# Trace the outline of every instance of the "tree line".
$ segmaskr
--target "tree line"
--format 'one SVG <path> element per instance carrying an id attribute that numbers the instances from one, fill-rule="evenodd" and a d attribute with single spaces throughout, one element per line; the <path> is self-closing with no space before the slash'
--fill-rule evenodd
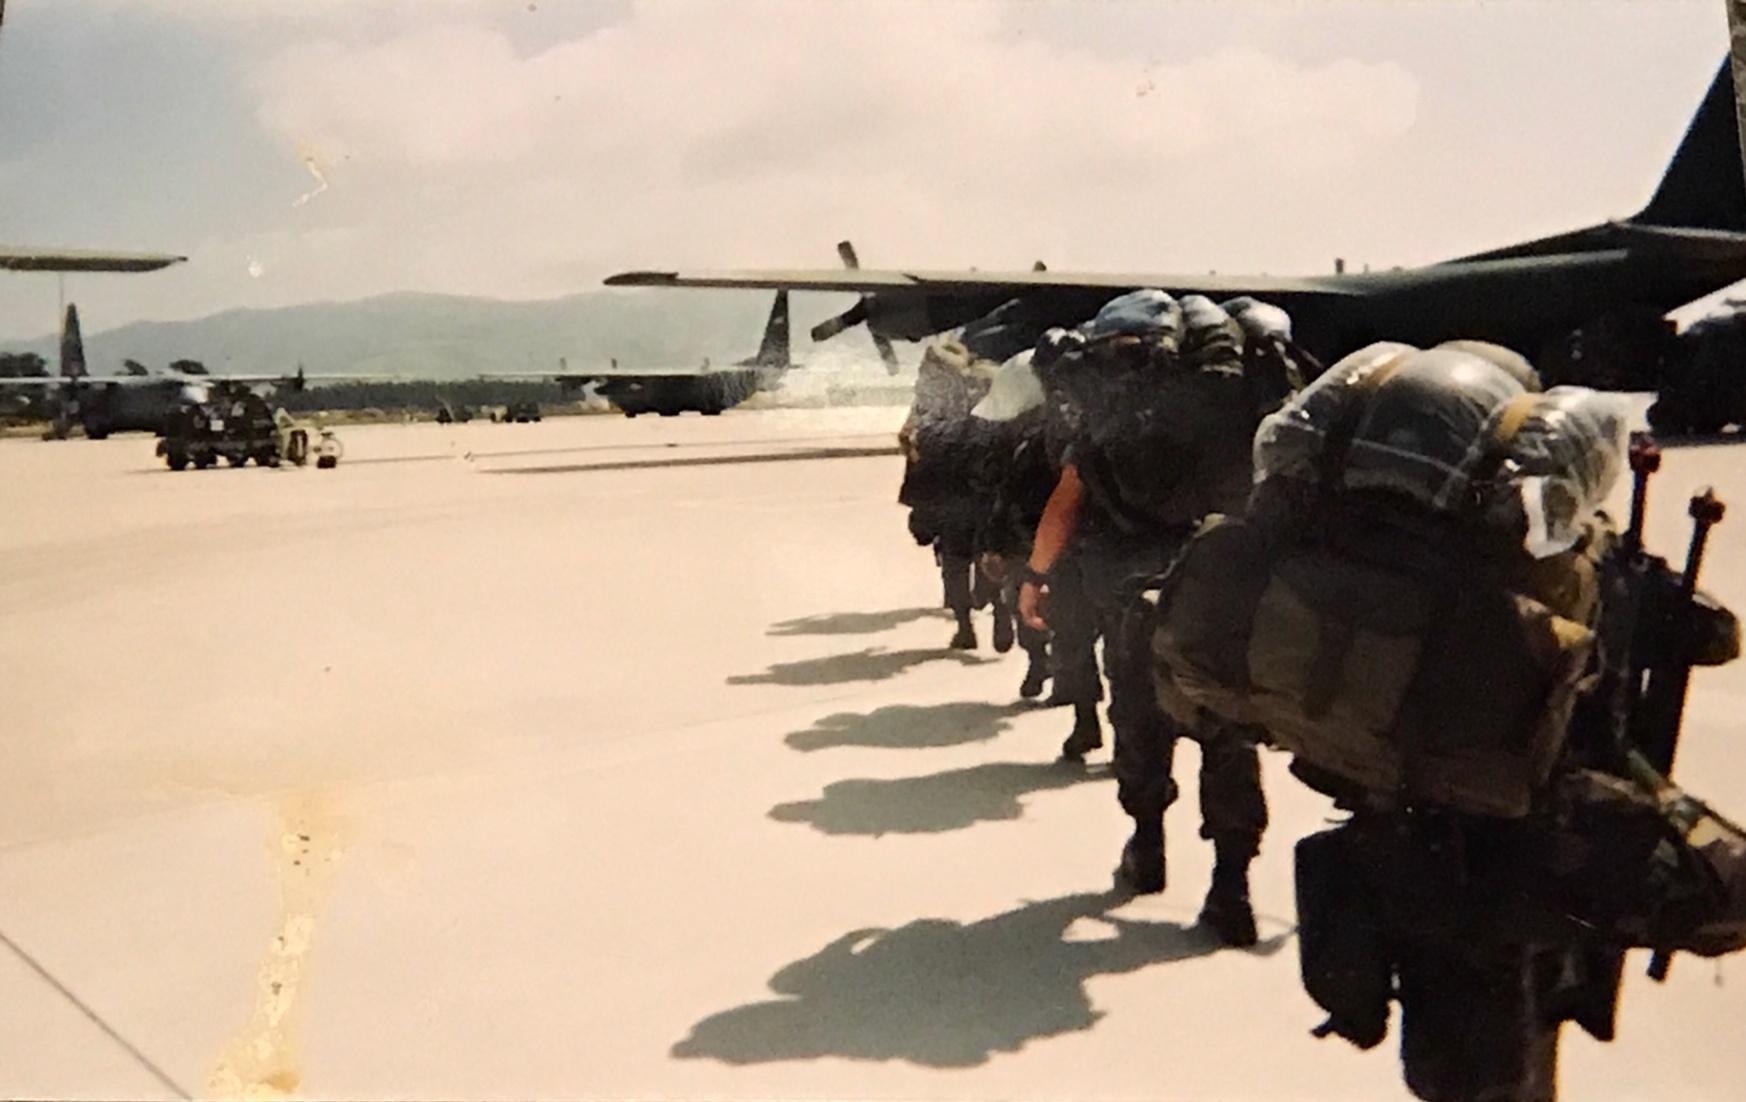
<path id="1" fill-rule="evenodd" d="M 576 403 L 582 394 L 550 381 L 485 380 L 430 381 L 410 380 L 386 382 L 363 381 L 307 386 L 302 392 L 284 386 L 269 396 L 269 403 L 296 414 L 334 411 L 381 410 L 385 412 L 436 412 L 445 401 L 458 412 L 462 406 L 476 412 L 482 407 L 531 402 L 543 405 Z"/>

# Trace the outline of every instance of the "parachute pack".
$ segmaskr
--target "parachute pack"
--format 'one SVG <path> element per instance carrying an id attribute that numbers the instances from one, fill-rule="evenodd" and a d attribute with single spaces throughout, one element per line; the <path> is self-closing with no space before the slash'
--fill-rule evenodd
<path id="1" fill-rule="evenodd" d="M 1114 524 L 1132 534 L 1189 529 L 1210 512 L 1236 507 L 1247 497 L 1252 469 L 1249 443 L 1261 414 L 1245 373 L 1242 329 L 1224 310 L 1198 295 L 1177 302 L 1159 291 L 1142 291 L 1111 301 L 1087 327 L 1079 340 L 1066 348 L 1052 370 L 1068 376 L 1083 372 L 1097 376 L 1101 400 L 1084 414 L 1082 431 L 1070 454 L 1091 499 Z"/>
<path id="2" fill-rule="evenodd" d="M 1256 490 L 1249 516 L 1215 518 L 1189 541 L 1163 583 L 1153 643 L 1161 704 L 1185 722 L 1201 708 L 1238 722 L 1260 724 L 1304 765 L 1380 807 L 1425 802 L 1469 813 L 1506 817 L 1526 815 L 1558 756 L 1578 693 L 1592 674 L 1599 561 L 1609 543 L 1591 521 L 1623 464 L 1627 410 L 1606 396 L 1571 390 L 1542 393 L 1524 360 L 1490 346 L 1464 344 L 1421 351 L 1402 345 L 1372 346 L 1337 364 L 1264 423 L 1255 437 Z"/>
<path id="3" fill-rule="evenodd" d="M 908 462 L 899 495 L 899 503 L 926 511 L 964 512 L 968 507 L 963 500 L 978 453 L 975 427 L 969 411 L 987 395 L 998 364 L 977 358 L 957 340 L 946 340 L 928 346 L 920 363 L 914 404 L 899 434 L 899 442 Z"/>

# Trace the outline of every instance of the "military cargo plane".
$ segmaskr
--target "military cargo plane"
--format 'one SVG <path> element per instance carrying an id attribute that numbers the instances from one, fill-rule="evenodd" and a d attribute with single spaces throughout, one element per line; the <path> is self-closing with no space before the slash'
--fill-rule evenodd
<path id="1" fill-rule="evenodd" d="M 1655 369 L 1673 339 L 1666 312 L 1746 276 L 1746 177 L 1742 176 L 1734 81 L 1723 63 L 1648 205 L 1629 218 L 1417 268 L 1287 278 L 1136 273 L 929 271 L 860 269 L 847 242 L 840 247 L 846 270 L 724 271 L 633 271 L 607 278 L 612 286 L 766 288 L 860 294 L 854 307 L 812 329 L 815 341 L 864 324 L 884 352 L 891 339 L 919 340 L 963 325 L 1015 297 L 1050 324 L 1075 325 L 1118 294 L 1144 286 L 1221 298 L 1253 294 L 1290 310 L 1300 342 L 1325 363 L 1384 336 L 1424 346 L 1459 337 L 1493 340 L 1534 357 L 1551 379 L 1653 390 Z M 1572 333 L 1588 338 L 1572 346 Z"/>
<path id="2" fill-rule="evenodd" d="M 114 432 L 141 431 L 161 434 L 176 410 L 206 401 L 214 384 L 281 385 L 301 390 L 308 378 L 300 367 L 293 375 L 233 374 L 216 375 L 191 371 L 189 361 L 179 361 L 164 371 L 154 372 L 130 361 L 124 375 L 96 375 L 88 374 L 76 304 L 66 306 L 60 344 L 59 375 L 0 378 L 0 388 L 48 391 L 58 399 L 52 437 L 66 439 L 74 422 L 80 425 L 89 439 L 100 440 Z"/>
<path id="3" fill-rule="evenodd" d="M 790 353 L 790 329 L 787 291 L 778 290 L 756 355 L 724 368 L 714 368 L 707 359 L 693 369 L 619 370 L 615 360 L 610 368 L 588 372 L 522 373 L 495 373 L 482 377 L 494 379 L 551 379 L 574 391 L 588 389 L 611 402 L 628 417 L 650 412 L 672 417 L 688 410 L 714 416 L 743 402 L 756 392 L 778 385 L 782 376 L 792 368 Z"/>

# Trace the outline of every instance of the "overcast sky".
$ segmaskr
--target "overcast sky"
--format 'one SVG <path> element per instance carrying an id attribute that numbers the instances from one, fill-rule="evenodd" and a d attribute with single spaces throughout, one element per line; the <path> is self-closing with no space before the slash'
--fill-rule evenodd
<path id="1" fill-rule="evenodd" d="M 1723 0 L 1590 0 L 1435 3 L 1228 0 L 1224 3 L 829 0 L 8 0 L 0 44 L 0 242 L 180 251 L 191 263 L 157 275 L 67 277 L 89 327 L 410 289 L 535 298 L 590 288 L 611 271 L 639 267 L 834 266 L 834 241 L 853 237 L 867 266 L 1022 268 L 1040 256 L 1054 269 L 1302 273 L 1328 270 L 1335 255 L 1380 266 L 1426 262 L 1636 211 L 1648 196 L 1727 47 Z M 55 277 L 0 274 L 0 337 L 34 336 L 54 327 Z"/>

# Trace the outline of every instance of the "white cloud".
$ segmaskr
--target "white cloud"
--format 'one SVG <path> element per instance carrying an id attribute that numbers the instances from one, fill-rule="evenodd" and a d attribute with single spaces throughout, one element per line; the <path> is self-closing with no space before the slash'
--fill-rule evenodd
<path id="1" fill-rule="evenodd" d="M 1339 169 L 1356 150 L 1383 147 L 1412 127 L 1418 86 L 1401 65 L 1346 60 L 1307 67 L 1251 50 L 1225 50 L 1181 64 L 1144 66 L 1002 34 L 996 7 L 978 4 L 915 5 L 786 3 L 640 4 L 629 21 L 527 55 L 491 26 L 469 22 L 440 23 L 377 42 L 311 42 L 284 48 L 259 75 L 260 117 L 294 159 L 313 153 L 332 183 L 330 216 L 378 222 L 373 238 L 420 234 L 404 258 L 437 265 L 404 281 L 504 293 L 558 293 L 620 265 L 830 262 L 830 243 L 846 233 L 860 237 L 867 263 L 1026 265 L 1036 252 L 1101 263 L 1200 253 L 1230 239 L 1211 224 L 1252 215 L 1262 233 L 1288 211 L 1256 212 L 1257 198 L 1312 186 L 1285 176 Z M 1224 181 L 1227 203 L 1202 218 L 1172 208 Z"/>
<path id="2" fill-rule="evenodd" d="M 510 0 L 12 0 L 8 50 L 32 41 L 31 14 L 65 4 L 55 64 L 70 72 L 126 29 L 166 57 L 201 56 L 201 82 L 158 104 L 146 90 L 125 116 L 155 152 L 163 138 L 208 172 L 183 173 L 183 189 L 159 198 L 102 188 L 71 142 L 38 143 L 26 168 L 0 161 L 0 183 L 65 179 L 72 221 L 34 207 L 41 240 L 173 248 L 192 262 L 151 278 L 79 281 L 96 317 L 189 316 L 236 305 L 269 305 L 414 288 L 517 297 L 579 291 L 618 268 L 835 265 L 831 243 L 848 235 L 870 266 L 1017 268 L 1041 257 L 1057 270 L 1325 272 L 1335 254 L 1379 264 L 1422 262 L 1592 222 L 1640 204 L 1696 102 L 1726 33 L 1715 4 L 1605 6 L 1606 18 L 1566 5 L 1180 3 L 1052 4 L 1022 0 L 793 0 L 770 3 Z M 64 89 L 63 126 L 102 140 L 117 113 L 95 80 Z M 0 324 L 40 329 L 36 282 L 10 280 Z M 91 6 L 136 8 L 149 19 L 95 19 Z M 1558 40 L 1568 65 L 1541 66 L 1548 40 Z M 211 110 L 192 123 L 184 100 L 196 93 Z"/>

